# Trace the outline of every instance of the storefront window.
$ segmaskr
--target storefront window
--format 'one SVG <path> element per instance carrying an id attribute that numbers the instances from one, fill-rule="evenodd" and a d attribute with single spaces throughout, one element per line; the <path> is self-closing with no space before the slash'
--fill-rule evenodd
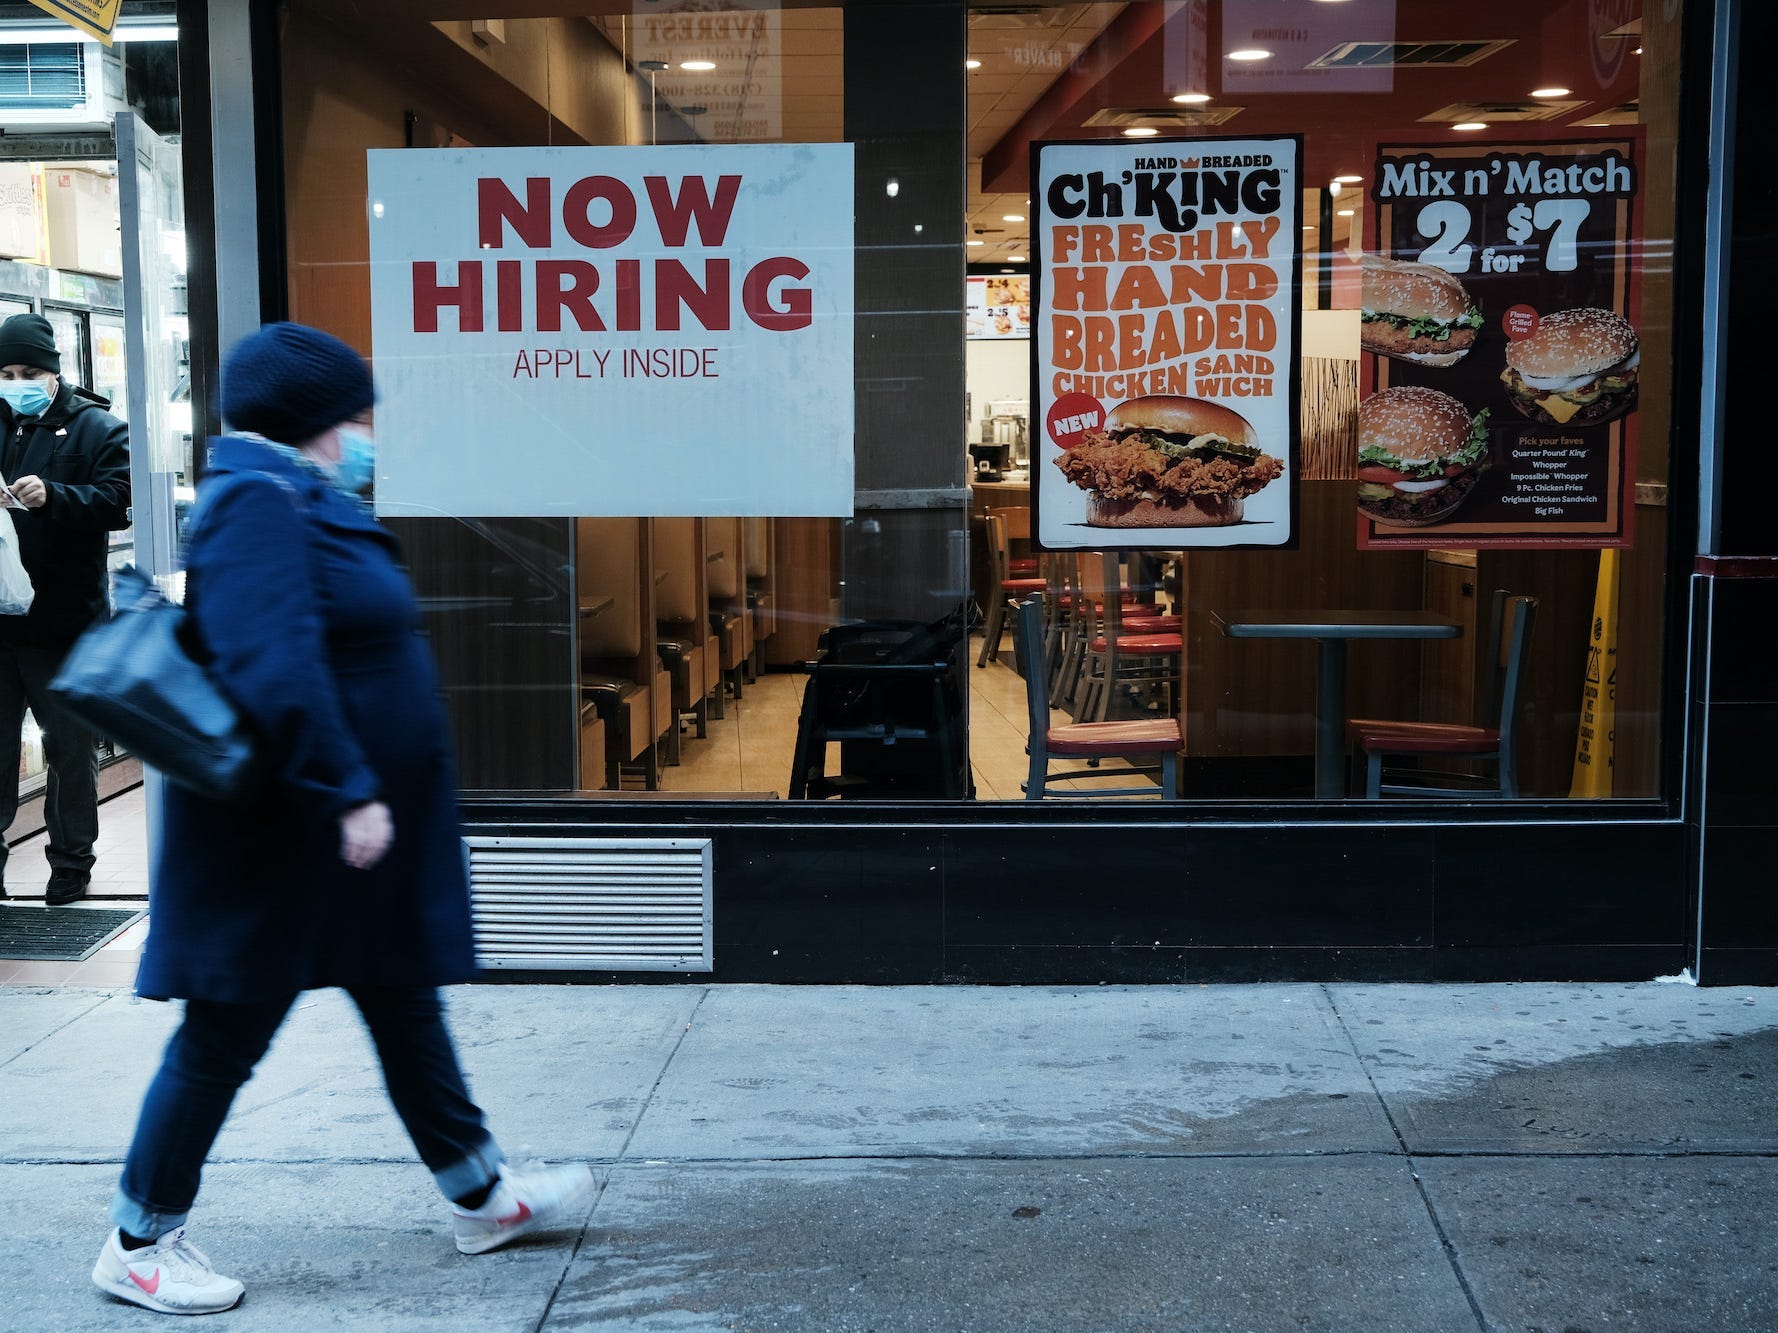
<path id="1" fill-rule="evenodd" d="M 638 4 L 557 17 L 434 18 L 423 5 L 374 7 L 341 24 L 335 5 L 292 0 L 282 26 L 290 316 L 337 332 L 373 356 L 383 391 L 377 504 L 404 541 L 451 700 L 470 792 L 1021 800 L 1034 721 L 1178 723 L 1173 795 L 1188 801 L 1364 799 L 1369 753 L 1381 755 L 1382 808 L 1429 783 L 1476 796 L 1648 798 L 1659 794 L 1678 13 L 1582 1 L 1459 12 L 1430 0 L 1284 5 L 1268 0 L 1000 7 Z M 1061 777 L 1050 796 L 1116 786 L 1163 795 L 1152 755 L 1057 760 L 1125 778 Z M 1017 644 L 1021 602 L 1038 604 L 1040 669 Z M 1573 365 L 1550 335 L 1592 310 Z M 1390 434 L 1390 408 L 1431 409 Z"/>

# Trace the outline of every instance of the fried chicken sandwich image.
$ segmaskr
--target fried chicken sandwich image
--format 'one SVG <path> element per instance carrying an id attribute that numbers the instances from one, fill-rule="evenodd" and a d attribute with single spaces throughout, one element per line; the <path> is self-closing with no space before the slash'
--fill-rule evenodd
<path id="1" fill-rule="evenodd" d="M 1259 449 L 1251 424 L 1239 413 L 1211 401 L 1181 396 L 1147 396 L 1126 401 L 1108 412 L 1103 428 L 1086 431 L 1079 445 L 1053 460 L 1070 482 L 1088 492 L 1088 526 L 1121 528 L 1210 527 L 1241 523 L 1245 499 L 1282 475 L 1283 463 Z"/>
<path id="2" fill-rule="evenodd" d="M 1362 262 L 1361 315 L 1361 348 L 1376 354 L 1429 366 L 1447 367 L 1462 359 L 1474 344 L 1484 318 L 1459 280 L 1443 268 L 1366 254 Z"/>

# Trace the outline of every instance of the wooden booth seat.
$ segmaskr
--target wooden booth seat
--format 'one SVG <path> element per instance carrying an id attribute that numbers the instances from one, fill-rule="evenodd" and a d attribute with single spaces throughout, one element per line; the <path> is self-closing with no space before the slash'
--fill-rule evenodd
<path id="1" fill-rule="evenodd" d="M 627 518 L 581 518 L 576 520 L 576 593 L 579 606 L 587 609 L 579 618 L 578 637 L 583 701 L 593 703 L 606 733 L 607 785 L 620 786 L 622 765 L 641 763 L 648 790 L 659 787 L 657 744 L 671 719 L 671 680 L 659 666 L 644 541 L 646 520 Z"/>

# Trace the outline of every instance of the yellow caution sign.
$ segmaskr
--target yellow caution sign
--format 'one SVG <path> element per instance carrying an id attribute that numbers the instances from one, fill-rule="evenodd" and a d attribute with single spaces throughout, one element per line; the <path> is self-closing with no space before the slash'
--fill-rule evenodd
<path id="1" fill-rule="evenodd" d="M 1596 799 L 1612 797 L 1615 753 L 1615 683 L 1618 628 L 1619 550 L 1602 548 L 1600 556 L 1570 794 L 1574 799 Z"/>
<path id="2" fill-rule="evenodd" d="M 122 0 L 31 0 L 37 8 L 93 36 L 107 46 L 112 45 L 112 35 Z"/>

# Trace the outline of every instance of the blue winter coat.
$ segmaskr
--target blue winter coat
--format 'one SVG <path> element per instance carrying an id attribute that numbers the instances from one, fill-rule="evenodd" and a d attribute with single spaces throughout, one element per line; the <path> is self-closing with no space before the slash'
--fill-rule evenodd
<path id="1" fill-rule="evenodd" d="M 364 510 L 325 481 L 256 440 L 216 440 L 192 523 L 186 586 L 190 621 L 219 683 L 256 725 L 280 774 L 248 807 L 220 805 L 168 783 L 159 851 L 151 884 L 149 932 L 136 988 L 144 996 L 250 1002 L 335 985 L 438 985 L 475 974 L 467 881 L 460 839 L 455 771 L 433 666 L 395 540 Z M 339 814 L 373 798 L 389 804 L 395 833 L 389 853 L 369 871 L 352 870 L 340 858 Z"/>

